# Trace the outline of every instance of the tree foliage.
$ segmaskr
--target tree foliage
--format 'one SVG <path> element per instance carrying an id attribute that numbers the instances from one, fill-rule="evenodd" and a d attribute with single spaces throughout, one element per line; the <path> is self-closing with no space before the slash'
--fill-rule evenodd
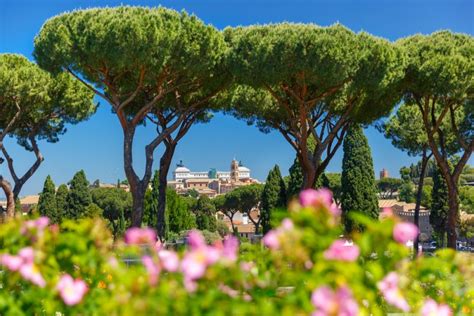
<path id="1" fill-rule="evenodd" d="M 69 74 L 52 75 L 43 70 L 23 56 L 15 54 L 0 54 L 0 150 L 5 158 L 8 169 L 14 185 L 13 192 L 15 199 L 19 197 L 22 187 L 39 168 L 44 159 L 38 142 L 42 140 L 52 143 L 59 141 L 59 137 L 66 132 L 66 125 L 78 123 L 90 117 L 95 111 L 96 107 L 92 100 L 93 94 L 84 87 Z M 29 152 L 33 153 L 35 157 L 33 164 L 27 168 L 23 174 L 18 174 L 15 164 L 15 159 L 5 145 L 4 140 L 6 136 L 14 137 L 20 146 Z"/>
<path id="2" fill-rule="evenodd" d="M 118 188 L 95 188 L 91 190 L 92 202 L 103 211 L 102 215 L 108 222 L 112 230 L 112 232 L 115 238 L 120 237 L 124 232 L 130 217 L 132 205 L 132 201 L 130 193 Z"/>
<path id="3" fill-rule="evenodd" d="M 349 232 L 357 228 L 349 216 L 353 212 L 359 212 L 365 214 L 371 218 L 378 219 L 379 215 L 379 210 L 376 192 L 375 179 L 371 151 L 366 138 L 360 125 L 352 125 L 344 141 L 344 151 L 342 167 L 341 186 L 341 204 L 345 229 Z"/>
<path id="4" fill-rule="evenodd" d="M 41 216 L 45 216 L 49 218 L 52 223 L 59 223 L 61 220 L 61 215 L 58 210 L 56 198 L 56 190 L 55 185 L 50 176 L 48 175 L 44 183 L 43 189 L 40 195 L 38 203 L 38 211 Z"/>
<path id="5" fill-rule="evenodd" d="M 67 206 L 66 210 L 65 217 L 69 219 L 78 219 L 86 216 L 86 209 L 92 202 L 91 194 L 89 188 L 89 182 L 86 177 L 85 173 L 82 169 L 74 175 L 73 179 L 69 182 L 69 186 L 70 190 L 67 199 Z"/>
<path id="6" fill-rule="evenodd" d="M 285 184 L 280 172 L 278 165 L 275 165 L 273 169 L 271 169 L 266 179 L 261 198 L 260 214 L 261 220 L 262 229 L 264 234 L 268 232 L 272 227 L 272 211 L 278 208 L 282 208 L 286 207 L 287 200 L 286 193 L 286 189 Z"/>
<path id="7" fill-rule="evenodd" d="M 124 133 L 124 167 L 134 201 L 132 216 L 132 225 L 140 226 L 142 221 L 144 198 L 150 180 L 152 176 L 153 154 L 156 148 L 165 141 L 170 142 L 173 132 L 184 133 L 190 128 L 187 124 L 206 117 L 205 112 L 209 105 L 208 101 L 223 86 L 222 60 L 226 45 L 221 34 L 214 27 L 206 25 L 196 17 L 185 13 L 163 8 L 127 7 L 115 7 L 75 11 L 57 16 L 47 21 L 36 38 L 34 55 L 42 67 L 54 72 L 66 71 L 81 79 L 83 83 L 110 104 L 120 123 Z M 133 159 L 132 145 L 137 126 L 145 122 L 157 125 L 157 134 L 145 148 L 145 171 L 143 177 L 138 176 L 132 163 Z"/>
<path id="8" fill-rule="evenodd" d="M 474 38 L 466 34 L 458 34 L 447 31 L 442 31 L 427 35 L 416 35 L 397 41 L 398 46 L 405 50 L 408 57 L 404 86 L 405 93 L 404 102 L 417 108 L 420 114 L 430 149 L 447 184 L 449 208 L 448 221 L 448 243 L 451 248 L 456 248 L 456 229 L 459 209 L 458 196 L 458 182 L 461 174 L 474 149 L 474 133 L 472 127 L 474 123 L 474 103 L 472 91 L 474 91 L 474 64 L 473 60 L 474 52 Z M 450 158 L 452 153 L 459 153 L 460 157 L 457 162 L 450 168 Z"/>
<path id="9" fill-rule="evenodd" d="M 236 84 L 229 103 L 233 105 L 232 111 L 237 117 L 245 119 L 250 123 L 255 123 L 264 133 L 274 129 L 279 131 L 295 150 L 303 171 L 305 188 L 313 186 L 341 144 L 350 121 L 369 122 L 388 113 L 401 97 L 398 86 L 403 74 L 404 61 L 401 53 L 388 42 L 365 33 L 357 34 L 338 24 L 327 27 L 320 27 L 313 24 L 298 24 L 283 23 L 276 24 L 229 28 L 223 32 L 231 48 L 229 60 L 231 70 L 236 78 Z M 310 137 L 315 138 L 315 148 L 311 151 L 307 144 Z"/>
<path id="10" fill-rule="evenodd" d="M 65 184 L 61 184 L 58 188 L 56 192 L 56 201 L 58 212 L 61 220 L 64 216 L 65 216 L 67 207 L 67 198 L 69 193 L 69 189 L 67 185 Z"/>
<path id="11" fill-rule="evenodd" d="M 386 199 L 390 199 L 394 198 L 394 193 L 396 193 L 401 187 L 403 183 L 404 182 L 400 179 L 394 178 L 382 178 L 375 182 L 377 183 L 376 184 L 381 198 Z"/>
<path id="12" fill-rule="evenodd" d="M 175 191 L 171 189 L 167 189 L 166 193 L 167 207 L 166 213 L 167 219 L 167 232 L 178 233 L 183 232 L 181 231 L 189 230 L 196 227 L 196 219 L 193 213 L 188 209 L 187 204 Z"/>
<path id="13" fill-rule="evenodd" d="M 446 182 L 443 177 L 439 169 L 436 169 L 434 174 L 433 179 L 434 184 L 432 192 L 432 201 L 430 215 L 430 223 L 434 230 L 435 234 L 439 236 L 439 239 L 444 240 L 444 237 L 447 230 L 447 222 L 449 209 L 448 200 L 448 195 Z"/>
<path id="14" fill-rule="evenodd" d="M 195 206 L 193 207 L 194 213 L 196 217 L 196 225 L 199 230 L 206 230 L 214 233 L 217 229 L 216 209 L 210 198 L 204 195 L 197 199 Z"/>

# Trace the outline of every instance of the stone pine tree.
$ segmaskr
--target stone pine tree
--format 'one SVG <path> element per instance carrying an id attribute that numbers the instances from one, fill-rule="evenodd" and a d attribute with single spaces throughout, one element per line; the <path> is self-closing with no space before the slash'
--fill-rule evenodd
<path id="1" fill-rule="evenodd" d="M 286 206 L 286 191 L 285 184 L 280 172 L 278 165 L 275 165 L 273 169 L 269 173 L 266 180 L 265 185 L 263 189 L 261 200 L 260 215 L 262 219 L 261 223 L 264 235 L 271 229 L 272 211 L 278 208 L 282 208 Z"/>
<path id="2" fill-rule="evenodd" d="M 221 67 L 226 48 L 222 33 L 210 25 L 206 25 L 194 15 L 163 8 L 123 7 L 78 10 L 48 19 L 35 39 L 34 55 L 40 66 L 54 72 L 67 72 L 76 77 L 87 87 L 110 105 L 122 129 L 124 169 L 133 199 L 131 226 L 141 227 L 144 208 L 144 199 L 153 173 L 154 153 L 165 141 L 173 147 L 187 132 L 192 124 L 200 119 L 208 106 L 210 100 L 225 84 L 221 77 L 227 74 Z M 152 140 L 141 149 L 145 152 L 142 175 L 138 172 L 133 147 L 138 128 L 146 123 L 157 125 Z M 164 208 L 160 205 L 157 221 L 158 235 L 163 236 L 165 219 Z M 168 164 L 171 160 L 173 151 L 166 154 L 160 162 L 160 175 L 165 178 L 167 173 L 161 163 Z"/>
<path id="3" fill-rule="evenodd" d="M 230 47 L 229 58 L 229 67 L 234 76 L 237 87 L 233 91 L 230 103 L 234 115 L 256 125 L 263 132 L 274 130 L 280 133 L 295 151 L 303 172 L 303 188 L 313 188 L 317 180 L 341 145 L 345 134 L 351 122 L 368 123 L 389 113 L 400 99 L 399 84 L 403 77 L 404 55 L 389 42 L 363 32 L 355 33 L 339 24 L 326 27 L 320 27 L 313 24 L 302 24 L 281 23 L 225 29 L 224 35 Z M 308 138 L 315 138 L 315 147 L 310 149 Z"/>
<path id="4" fill-rule="evenodd" d="M 44 183 L 44 186 L 38 202 L 38 210 L 40 215 L 48 217 L 52 223 L 56 223 L 60 222 L 60 218 L 57 206 L 56 198 L 55 185 L 50 176 L 48 175 Z"/>
<path id="5" fill-rule="evenodd" d="M 68 186 L 64 184 L 61 184 L 58 188 L 56 192 L 56 201 L 59 218 L 60 222 L 62 219 L 66 211 L 67 205 L 67 199 L 69 192 Z"/>
<path id="6" fill-rule="evenodd" d="M 343 158 L 341 184 L 341 203 L 343 214 L 344 223 L 347 233 L 358 228 L 348 215 L 352 212 L 357 212 L 362 213 L 372 218 L 378 218 L 379 213 L 374 172 L 372 158 L 370 148 L 367 140 L 360 125 L 354 125 L 350 127 L 343 144 L 344 154 Z"/>
<path id="7" fill-rule="evenodd" d="M 86 211 L 88 206 L 92 203 L 92 200 L 89 188 L 89 183 L 83 170 L 81 170 L 75 174 L 73 178 L 69 184 L 70 186 L 70 190 L 67 199 L 67 205 L 65 217 L 71 219 L 77 219 L 85 216 Z"/>
<path id="8" fill-rule="evenodd" d="M 449 208 L 447 230 L 447 239 L 449 248 L 456 249 L 457 230 L 459 214 L 459 179 L 474 150 L 474 104 L 473 100 L 474 82 L 473 78 L 474 70 L 473 54 L 474 48 L 474 36 L 467 34 L 458 34 L 447 31 L 442 31 L 427 35 L 419 34 L 397 41 L 398 46 L 405 50 L 408 61 L 405 77 L 404 88 L 404 102 L 417 108 L 421 118 L 428 144 L 447 186 Z M 455 163 L 450 160 L 453 152 L 460 157 Z"/>
<path id="9" fill-rule="evenodd" d="M 444 246 L 445 237 L 447 230 L 447 224 L 449 208 L 448 199 L 448 192 L 447 185 L 439 168 L 436 168 L 433 175 L 433 179 L 432 200 L 430 216 L 430 223 L 432 226 L 435 234 L 440 242 L 440 244 Z"/>
<path id="10" fill-rule="evenodd" d="M 96 107 L 93 101 L 93 95 L 79 82 L 69 74 L 51 75 L 23 56 L 16 54 L 0 54 L 0 151 L 3 157 L 0 162 L 4 161 L 9 172 L 13 188 L 0 176 L 0 185 L 7 195 L 8 199 L 7 209 L 10 217 L 14 215 L 12 214 L 14 200 L 17 200 L 23 187 L 36 172 L 44 161 L 44 157 L 40 147 L 42 142 L 56 143 L 67 130 L 66 124 L 76 124 L 89 118 L 95 111 Z M 17 163 L 20 159 L 16 155 L 16 151 L 10 151 L 4 140 L 7 136 L 15 139 L 20 147 L 34 156 L 34 161 L 23 170 L 19 170 Z"/>

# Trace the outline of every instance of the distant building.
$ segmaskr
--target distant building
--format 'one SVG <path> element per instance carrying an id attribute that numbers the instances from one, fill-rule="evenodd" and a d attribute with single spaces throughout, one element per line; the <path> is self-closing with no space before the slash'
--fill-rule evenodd
<path id="1" fill-rule="evenodd" d="M 185 167 L 182 161 L 180 161 L 173 173 L 173 180 L 168 181 L 168 186 L 174 189 L 180 194 L 184 194 L 191 190 L 195 190 L 200 194 L 212 197 L 229 192 L 238 187 L 256 183 L 259 183 L 258 180 L 251 178 L 251 170 L 243 165 L 242 163 L 234 159 L 231 163 L 230 171 L 219 171 L 212 167 L 209 172 L 200 171 L 196 172 Z"/>
<path id="2" fill-rule="evenodd" d="M 30 196 L 26 196 L 20 199 L 21 210 L 22 210 L 23 215 L 25 215 L 31 212 L 32 209 L 38 204 L 39 200 L 39 195 L 28 195 Z"/>
<path id="3" fill-rule="evenodd" d="M 414 223 L 414 212 L 416 204 L 403 202 L 393 199 L 379 200 L 379 204 L 380 212 L 381 216 L 383 216 L 383 210 L 387 208 L 391 210 L 393 214 L 401 219 L 401 220 L 409 222 Z M 419 215 L 419 226 L 421 235 L 420 238 L 421 241 L 430 240 L 432 233 L 432 227 L 429 220 L 430 215 L 430 211 L 421 205 Z"/>
<path id="4" fill-rule="evenodd" d="M 380 179 L 387 178 L 389 178 L 389 174 L 388 169 L 387 171 L 384 167 L 380 172 Z"/>

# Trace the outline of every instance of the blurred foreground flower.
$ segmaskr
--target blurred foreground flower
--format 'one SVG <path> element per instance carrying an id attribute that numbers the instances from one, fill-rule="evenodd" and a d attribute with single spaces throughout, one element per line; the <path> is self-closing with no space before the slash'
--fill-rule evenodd
<path id="1" fill-rule="evenodd" d="M 417 227 L 413 224 L 408 222 L 402 222 L 396 224 L 393 231 L 393 236 L 396 241 L 402 244 L 406 244 L 409 241 L 414 241 L 417 236 L 419 231 Z"/>
<path id="2" fill-rule="evenodd" d="M 390 272 L 384 279 L 377 284 L 379 289 L 382 293 L 387 302 L 403 311 L 408 312 L 410 308 L 407 302 L 403 296 L 401 291 L 398 286 L 399 280 L 399 276 L 394 272 Z"/>
<path id="3" fill-rule="evenodd" d="M 452 312 L 448 305 L 444 304 L 437 304 L 435 301 L 431 299 L 427 299 L 424 303 L 422 308 L 421 311 L 421 315 L 424 316 L 451 316 Z"/>
<path id="4" fill-rule="evenodd" d="M 128 229 L 125 234 L 125 242 L 128 244 L 133 244 L 137 245 L 142 244 L 154 244 L 156 241 L 156 234 L 154 230 L 149 228 L 140 228 L 135 227 Z"/>
<path id="5" fill-rule="evenodd" d="M 331 245 L 324 253 L 324 258 L 330 260 L 336 260 L 352 262 L 358 259 L 360 251 L 358 245 L 346 245 L 346 242 L 343 240 L 335 240 Z"/>
<path id="6" fill-rule="evenodd" d="M 62 276 L 57 284 L 56 288 L 59 292 L 59 293 L 65 304 L 70 306 L 75 305 L 81 302 L 84 296 L 88 290 L 86 283 L 82 280 L 78 279 L 74 280 L 68 273 Z"/>
<path id="7" fill-rule="evenodd" d="M 353 316 L 358 315 L 359 308 L 357 303 L 352 294 L 351 290 L 345 286 L 341 287 L 335 291 L 326 286 L 322 286 L 313 291 L 311 298 L 311 302 L 316 309 L 312 314 L 312 316 Z"/>

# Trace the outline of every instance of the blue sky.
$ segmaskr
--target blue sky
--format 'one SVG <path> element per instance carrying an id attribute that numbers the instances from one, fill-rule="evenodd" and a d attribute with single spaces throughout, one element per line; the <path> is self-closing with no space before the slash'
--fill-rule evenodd
<path id="1" fill-rule="evenodd" d="M 364 30 L 378 36 L 393 40 L 416 33 L 429 33 L 442 29 L 474 34 L 474 1 L 449 0 L 445 1 L 432 0 L 370 1 L 346 0 L 307 1 L 297 0 L 239 0 L 110 1 L 47 0 L 0 0 L 0 52 L 19 53 L 31 58 L 33 47 L 33 39 L 46 19 L 60 13 L 80 8 L 111 6 L 123 4 L 153 6 L 160 5 L 194 13 L 206 22 L 219 27 L 286 21 L 297 22 L 310 22 L 322 25 L 328 25 L 339 22 L 356 31 Z M 268 171 L 274 164 L 278 164 L 285 175 L 294 158 L 294 151 L 278 133 L 262 134 L 255 128 L 233 118 L 219 114 L 208 124 L 194 126 L 178 146 L 173 164 L 182 159 L 190 169 L 206 171 L 212 167 L 222 170 L 229 170 L 231 159 L 235 157 L 251 168 L 254 177 L 264 180 Z M 118 122 L 106 102 L 102 100 L 98 113 L 88 121 L 68 128 L 67 132 L 57 144 L 40 143 L 45 160 L 37 173 L 24 187 L 21 195 L 34 194 L 41 190 L 45 178 L 49 173 L 57 184 L 67 182 L 77 170 L 84 169 L 90 181 L 97 179 L 107 182 L 114 182 L 119 178 L 124 178 L 122 152 L 122 133 Z M 392 176 L 398 176 L 398 169 L 417 160 L 396 149 L 373 128 L 369 128 L 365 131 L 371 145 L 376 173 L 383 168 L 387 168 Z M 33 162 L 32 153 L 26 153 L 11 139 L 6 144 L 16 159 L 17 168 L 22 171 Z M 153 131 L 144 129 L 137 136 L 135 147 L 137 169 L 142 169 L 144 144 L 153 136 Z M 341 149 L 328 167 L 329 171 L 340 171 L 342 155 Z M 0 174 L 7 174 L 6 165 L 1 165 Z M 156 162 L 160 158 L 157 151 Z"/>

